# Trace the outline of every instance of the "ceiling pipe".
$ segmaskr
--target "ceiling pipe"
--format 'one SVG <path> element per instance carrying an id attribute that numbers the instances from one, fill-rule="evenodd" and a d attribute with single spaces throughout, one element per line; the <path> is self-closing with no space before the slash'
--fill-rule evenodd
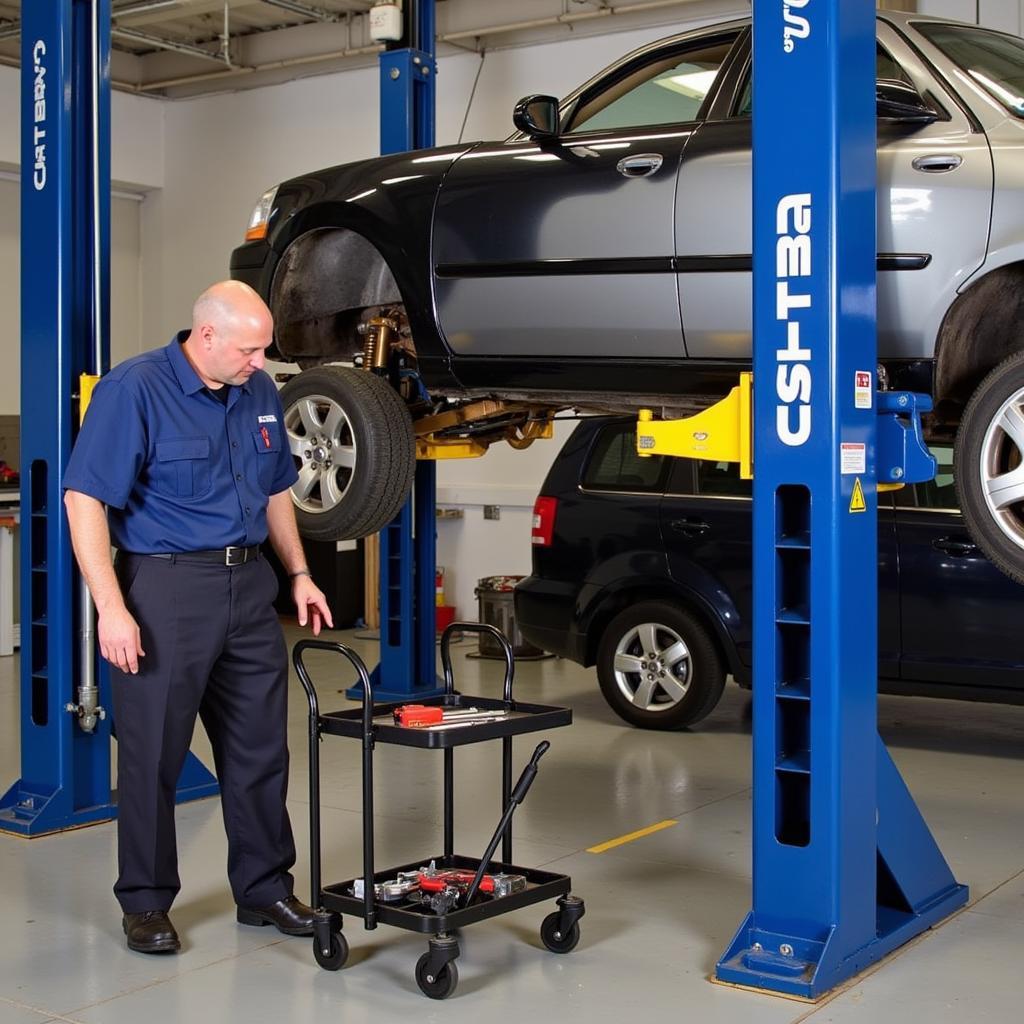
<path id="1" fill-rule="evenodd" d="M 280 70 L 298 66 L 380 53 L 384 47 L 377 45 L 370 45 L 323 54 L 292 58 L 252 66 L 236 67 L 229 71 L 213 72 L 145 83 L 137 87 L 141 91 L 150 91 L 206 81 L 228 79 L 257 72 Z"/>
<path id="2" fill-rule="evenodd" d="M 323 22 L 336 22 L 341 20 L 345 12 L 335 13 L 294 0 L 260 0 L 264 4 Z"/>
<path id="3" fill-rule="evenodd" d="M 221 56 L 227 68 L 232 69 L 233 65 L 231 60 L 230 49 L 230 4 L 225 0 L 223 14 L 223 31 L 221 37 Z"/>
<path id="4" fill-rule="evenodd" d="M 445 34 L 437 36 L 439 42 L 453 43 L 462 40 L 548 27 L 578 23 L 623 14 L 629 14 L 685 5 L 698 0 L 646 0 L 643 2 L 605 6 L 593 11 L 569 13 L 543 18 Z"/>
<path id="5" fill-rule="evenodd" d="M 605 7 L 595 11 L 564 14 L 547 18 L 440 35 L 436 41 L 457 45 L 462 40 L 509 33 L 537 28 L 550 27 L 612 16 L 689 5 L 699 0 L 644 0 L 644 2 Z M 248 66 L 234 68 L 230 71 L 204 73 L 144 83 L 138 90 L 157 90 L 207 81 L 232 78 L 240 75 L 288 68 L 378 53 L 384 47 L 372 45 Z"/>
<path id="6" fill-rule="evenodd" d="M 112 20 L 124 17 L 128 17 L 163 9 L 180 6 L 180 0 L 144 0 L 142 2 L 112 10 L 111 15 Z"/>
<path id="7" fill-rule="evenodd" d="M 166 50 L 189 56 L 221 63 L 222 59 L 220 55 L 193 45 L 172 40 L 133 29 L 113 27 L 112 34 L 116 37 L 152 47 Z"/>

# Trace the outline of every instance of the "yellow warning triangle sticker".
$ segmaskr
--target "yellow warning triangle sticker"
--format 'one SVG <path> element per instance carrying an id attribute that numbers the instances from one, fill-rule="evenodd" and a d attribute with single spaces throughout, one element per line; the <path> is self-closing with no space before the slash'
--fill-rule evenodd
<path id="1" fill-rule="evenodd" d="M 849 509 L 850 513 L 865 512 L 867 508 L 863 490 L 859 476 L 855 480 Z"/>

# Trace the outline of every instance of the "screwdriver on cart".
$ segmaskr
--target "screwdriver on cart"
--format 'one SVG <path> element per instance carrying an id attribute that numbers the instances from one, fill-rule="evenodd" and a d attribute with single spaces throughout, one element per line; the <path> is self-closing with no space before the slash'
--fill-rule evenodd
<path id="1" fill-rule="evenodd" d="M 463 708 L 449 708 L 433 705 L 411 704 L 396 708 L 393 713 L 394 720 L 397 725 L 414 728 L 435 728 L 474 724 L 499 720 L 509 713 L 502 709 L 480 709 L 475 707 Z"/>

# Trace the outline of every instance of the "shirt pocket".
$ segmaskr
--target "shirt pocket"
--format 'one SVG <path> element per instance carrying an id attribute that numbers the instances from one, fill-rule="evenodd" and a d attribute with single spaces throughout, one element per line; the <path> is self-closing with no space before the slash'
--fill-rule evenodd
<path id="1" fill-rule="evenodd" d="M 163 495 L 183 499 L 200 499 L 209 492 L 212 484 L 210 461 L 210 437 L 168 438 L 155 443 L 155 455 L 154 488 Z"/>
<path id="2" fill-rule="evenodd" d="M 257 480 L 263 493 L 270 495 L 280 467 L 281 438 L 278 425 L 274 423 L 268 423 L 252 434 L 257 453 Z"/>

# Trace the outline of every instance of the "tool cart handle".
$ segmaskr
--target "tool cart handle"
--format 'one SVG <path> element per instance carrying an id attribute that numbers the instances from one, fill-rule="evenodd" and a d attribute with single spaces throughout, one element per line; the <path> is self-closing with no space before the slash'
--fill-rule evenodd
<path id="1" fill-rule="evenodd" d="M 303 656 L 305 651 L 311 649 L 333 651 L 344 656 L 356 669 L 363 687 L 363 716 L 364 740 L 372 737 L 373 702 L 372 689 L 369 673 L 361 657 L 353 650 L 342 643 L 305 639 L 295 644 L 292 655 L 293 665 L 309 701 L 311 715 L 318 716 L 318 700 L 316 691 L 305 665 Z"/>
<path id="2" fill-rule="evenodd" d="M 443 631 L 440 643 L 441 657 L 446 694 L 454 694 L 454 682 L 450 649 L 451 636 L 456 632 L 485 633 L 494 637 L 501 645 L 505 659 L 505 674 L 503 691 L 505 704 L 512 704 L 512 687 L 514 676 L 514 656 L 510 642 L 500 630 L 490 624 L 474 622 L 452 622 Z"/>
<path id="3" fill-rule="evenodd" d="M 464 906 L 469 906 L 477 894 L 484 875 L 487 871 L 498 844 L 510 823 L 516 807 L 523 801 L 537 774 L 540 759 L 550 747 L 549 741 L 542 741 L 535 749 L 530 761 L 525 767 L 512 793 L 501 820 L 486 850 L 473 880 L 465 896 Z"/>
<path id="4" fill-rule="evenodd" d="M 537 774 L 539 761 L 542 756 L 550 747 L 550 742 L 542 741 L 536 748 L 529 763 L 525 767 L 511 795 L 510 801 L 512 805 L 518 805 L 523 802 Z"/>
<path id="5" fill-rule="evenodd" d="M 304 652 L 311 649 L 333 651 L 345 657 L 356 669 L 363 687 L 363 795 L 364 925 L 368 930 L 376 927 L 376 914 L 374 898 L 373 789 L 372 754 L 374 740 L 373 729 L 373 695 L 370 677 L 365 664 L 357 653 L 341 643 L 306 639 L 298 642 L 293 648 L 292 659 L 295 670 L 308 698 L 310 709 L 310 769 L 311 789 L 310 812 L 311 844 L 311 884 L 314 908 L 320 905 L 321 887 L 321 833 L 319 807 L 319 761 L 317 744 L 319 737 L 319 715 L 317 694 L 304 662 Z"/>

